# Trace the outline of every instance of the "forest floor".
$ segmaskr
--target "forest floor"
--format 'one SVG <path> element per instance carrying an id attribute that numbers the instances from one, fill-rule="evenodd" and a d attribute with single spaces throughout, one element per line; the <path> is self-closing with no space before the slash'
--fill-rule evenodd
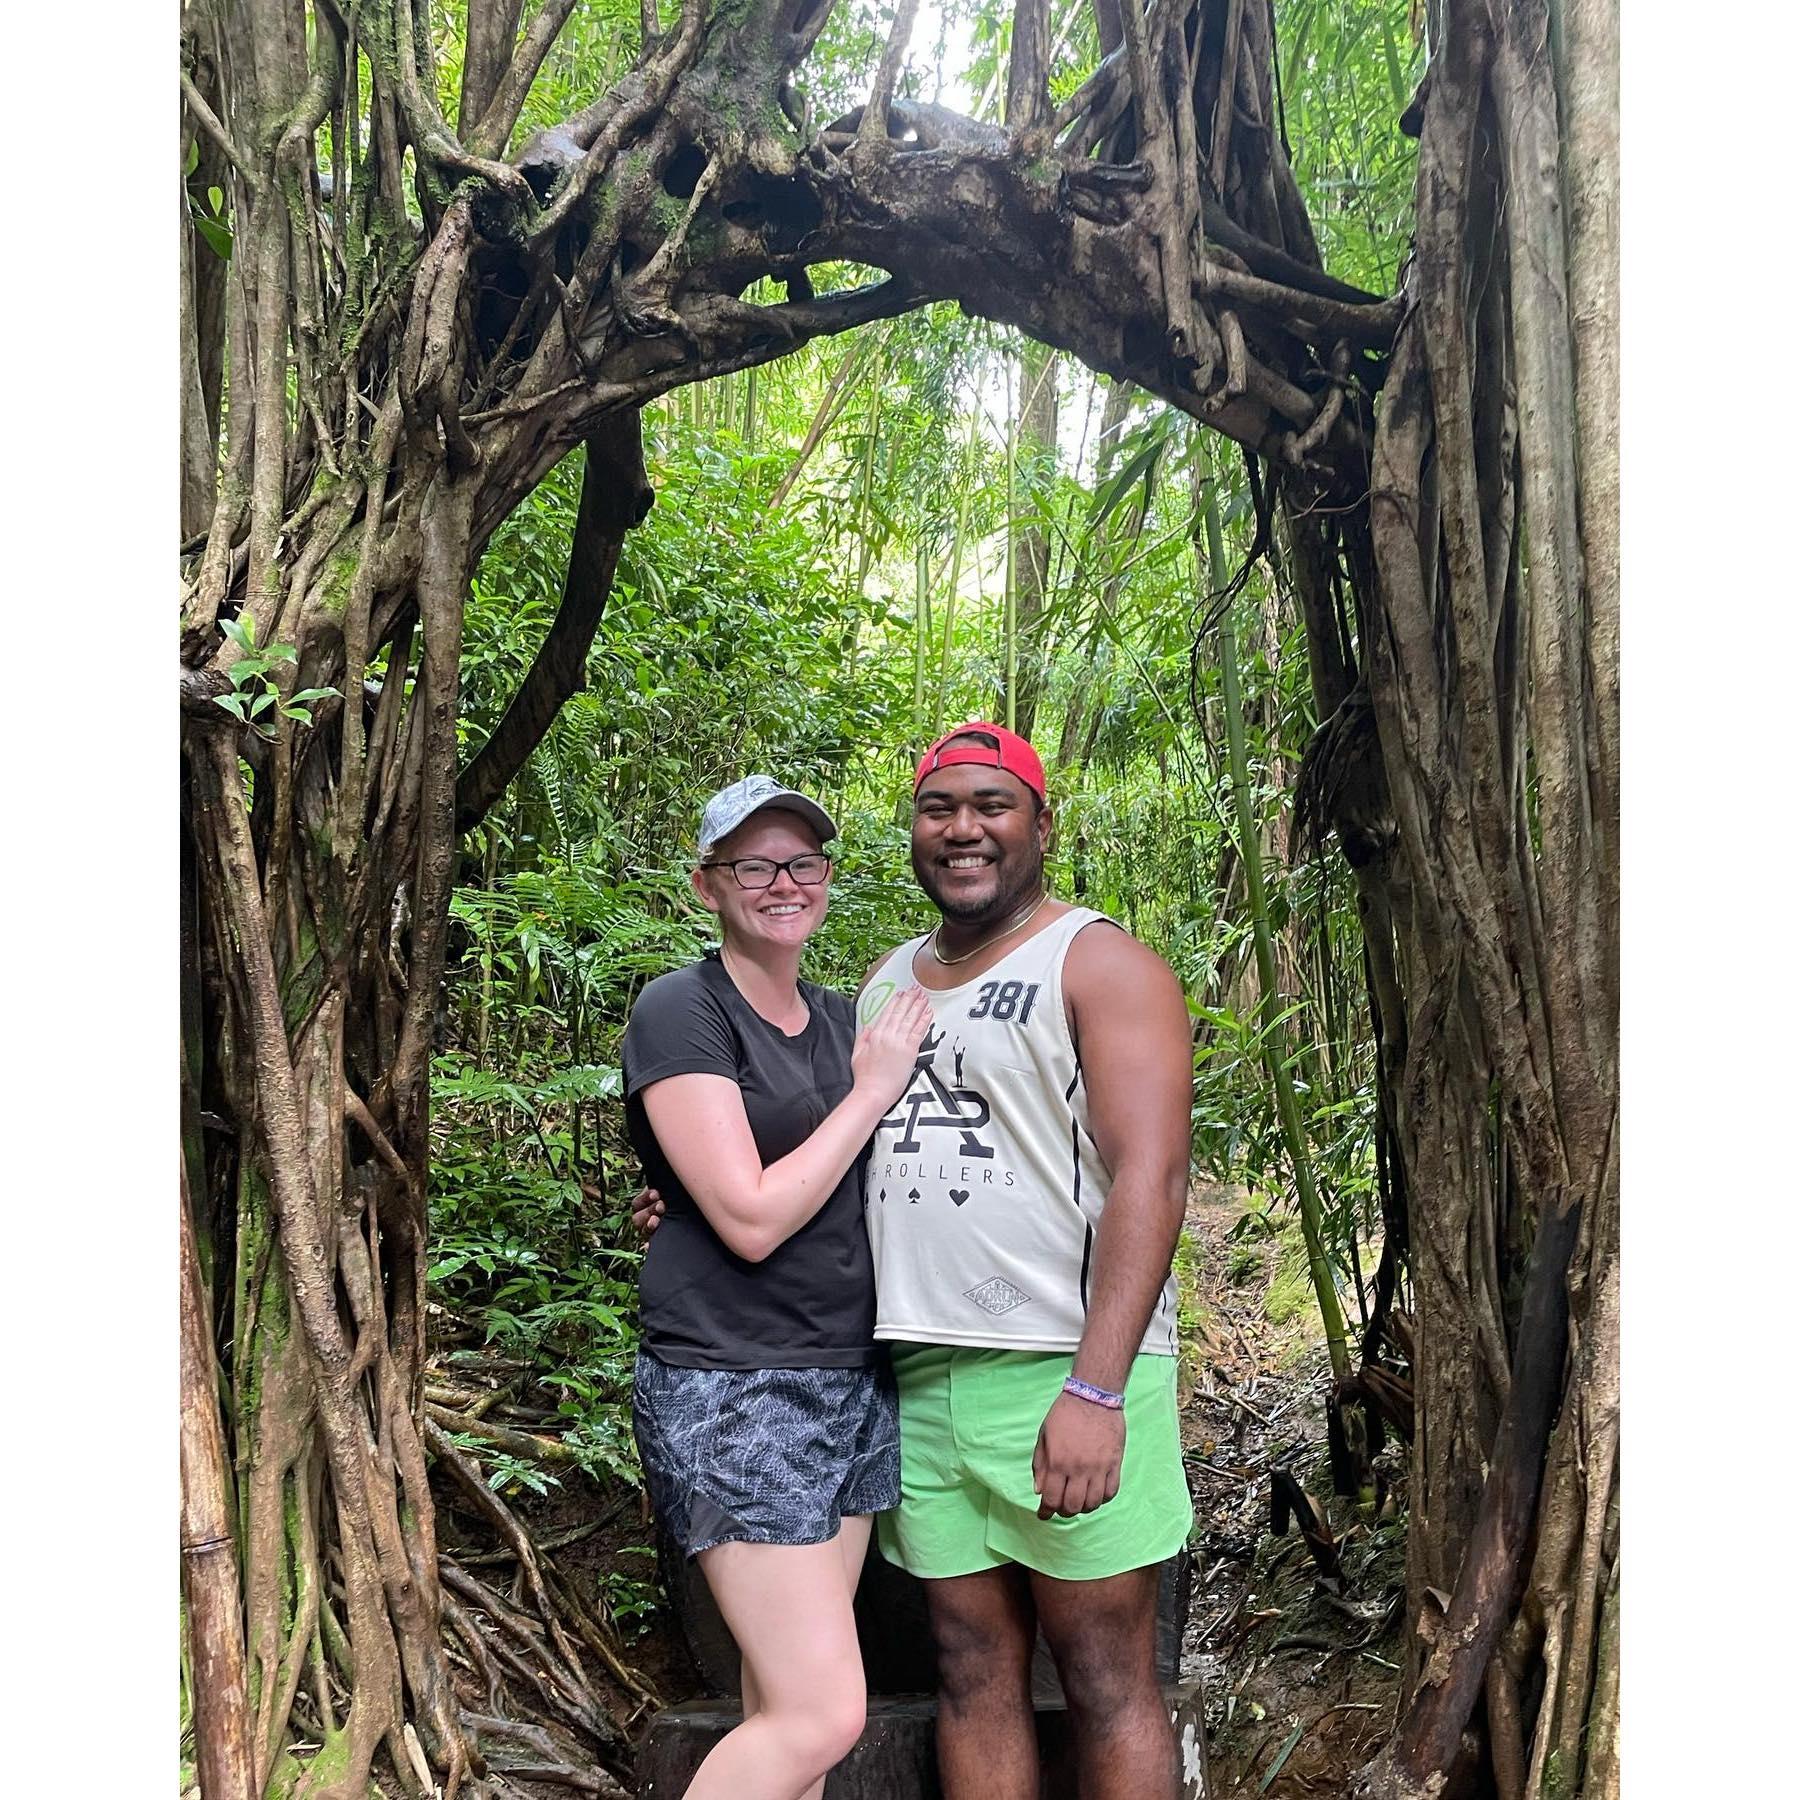
<path id="1" fill-rule="evenodd" d="M 1357 1523 L 1345 1501 L 1331 1501 L 1324 1412 L 1329 1362 L 1295 1221 L 1268 1222 L 1239 1189 L 1197 1184 L 1191 1196 L 1178 1261 L 1182 1287 L 1182 1442 L 1195 1509 L 1193 1598 L 1183 1656 L 1183 1675 L 1204 1680 L 1212 1800 L 1286 1800 L 1339 1793 L 1392 1729 L 1403 1648 L 1404 1523 Z M 573 1475 L 541 1497 L 515 1492 L 511 1501 L 534 1538 L 554 1544 L 571 1529 L 587 1534 L 555 1549 L 557 1567 L 619 1622 L 624 1654 L 662 1702 L 672 1704 L 700 1696 L 702 1685 L 657 1583 L 652 1527 L 641 1494 L 617 1490 L 597 1505 L 593 1485 Z M 1286 1469 L 1328 1513 L 1343 1579 L 1325 1581 L 1297 1528 L 1271 1533 L 1271 1470 Z M 444 1548 L 470 1563 L 511 1565 L 453 1492 L 440 1488 Z M 496 1790 L 551 1800 L 561 1791 L 525 1778 L 522 1768 Z M 634 1736 L 650 1709 L 644 1705 L 631 1723 Z"/>
<path id="2" fill-rule="evenodd" d="M 1321 1505 L 1330 1495 L 1324 1405 L 1330 1367 L 1296 1225 L 1273 1231 L 1250 1208 L 1240 1190 L 1200 1184 L 1191 1195 L 1182 1251 L 1183 1445 L 1196 1514 L 1194 1595 L 1184 1650 L 1184 1673 L 1204 1680 L 1212 1800 L 1339 1795 L 1392 1729 L 1403 1653 L 1404 1523 L 1349 1523 L 1353 1507 L 1335 1500 L 1327 1508 L 1344 1577 L 1332 1592 L 1293 1524 L 1282 1537 L 1271 1534 L 1271 1469 L 1285 1467 Z"/>

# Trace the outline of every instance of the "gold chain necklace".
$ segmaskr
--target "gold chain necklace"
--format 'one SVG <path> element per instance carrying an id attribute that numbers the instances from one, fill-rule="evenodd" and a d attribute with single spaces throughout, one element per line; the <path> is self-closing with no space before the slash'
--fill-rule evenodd
<path id="1" fill-rule="evenodd" d="M 953 966 L 971 959 L 985 949 L 1028 924 L 1049 897 L 1047 890 L 1020 916 L 1012 924 L 978 944 L 969 951 L 950 958 L 944 955 L 938 945 L 938 939 L 943 923 L 934 929 L 928 941 L 928 946 L 937 962 L 943 966 Z"/>

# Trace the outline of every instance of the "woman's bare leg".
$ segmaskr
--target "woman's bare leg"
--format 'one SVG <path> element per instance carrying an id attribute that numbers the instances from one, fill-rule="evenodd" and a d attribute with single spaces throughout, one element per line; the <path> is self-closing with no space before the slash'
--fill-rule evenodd
<path id="1" fill-rule="evenodd" d="M 746 1718 L 708 1754 L 687 1790 L 690 1800 L 808 1800 L 861 1734 L 865 1717 L 865 1691 L 845 1567 L 850 1548 L 840 1536 L 817 1546 L 724 1544 L 702 1553 L 698 1560 L 742 1655 Z M 866 1546 L 867 1520 L 861 1520 L 860 1536 Z"/>
<path id="2" fill-rule="evenodd" d="M 837 1541 L 842 1553 L 844 1574 L 852 1603 L 862 1571 L 873 1521 L 870 1514 L 844 1518 Z M 760 1700 L 751 1663 L 746 1657 L 741 1664 L 741 1689 L 743 1715 L 746 1720 L 760 1709 Z M 821 1776 L 798 1800 L 823 1800 L 825 1777 Z"/>
<path id="3" fill-rule="evenodd" d="M 847 1590 L 852 1603 L 861 1577 L 873 1524 L 872 1515 L 863 1514 L 843 1518 L 836 1541 L 841 1551 Z"/>

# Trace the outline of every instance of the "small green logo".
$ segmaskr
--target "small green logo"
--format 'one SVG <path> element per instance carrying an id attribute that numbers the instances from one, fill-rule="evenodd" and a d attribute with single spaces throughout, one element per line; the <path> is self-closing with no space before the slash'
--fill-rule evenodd
<path id="1" fill-rule="evenodd" d="M 859 1015 L 862 1023 L 866 1026 L 872 1023 L 883 1009 L 896 990 L 896 983 L 892 980 L 883 980 L 872 984 L 864 990 L 860 1000 Z"/>

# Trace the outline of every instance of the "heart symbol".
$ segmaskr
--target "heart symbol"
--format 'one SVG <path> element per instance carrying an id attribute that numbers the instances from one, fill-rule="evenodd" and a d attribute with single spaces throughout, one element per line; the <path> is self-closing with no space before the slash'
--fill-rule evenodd
<path id="1" fill-rule="evenodd" d="M 950 1190 L 949 1196 L 955 1206 L 960 1207 L 966 1203 L 970 1197 L 969 1190 Z"/>
<path id="2" fill-rule="evenodd" d="M 915 1188 L 909 1191 L 909 1199 L 911 1203 L 917 1204 L 920 1198 L 920 1194 L 919 1189 Z"/>

